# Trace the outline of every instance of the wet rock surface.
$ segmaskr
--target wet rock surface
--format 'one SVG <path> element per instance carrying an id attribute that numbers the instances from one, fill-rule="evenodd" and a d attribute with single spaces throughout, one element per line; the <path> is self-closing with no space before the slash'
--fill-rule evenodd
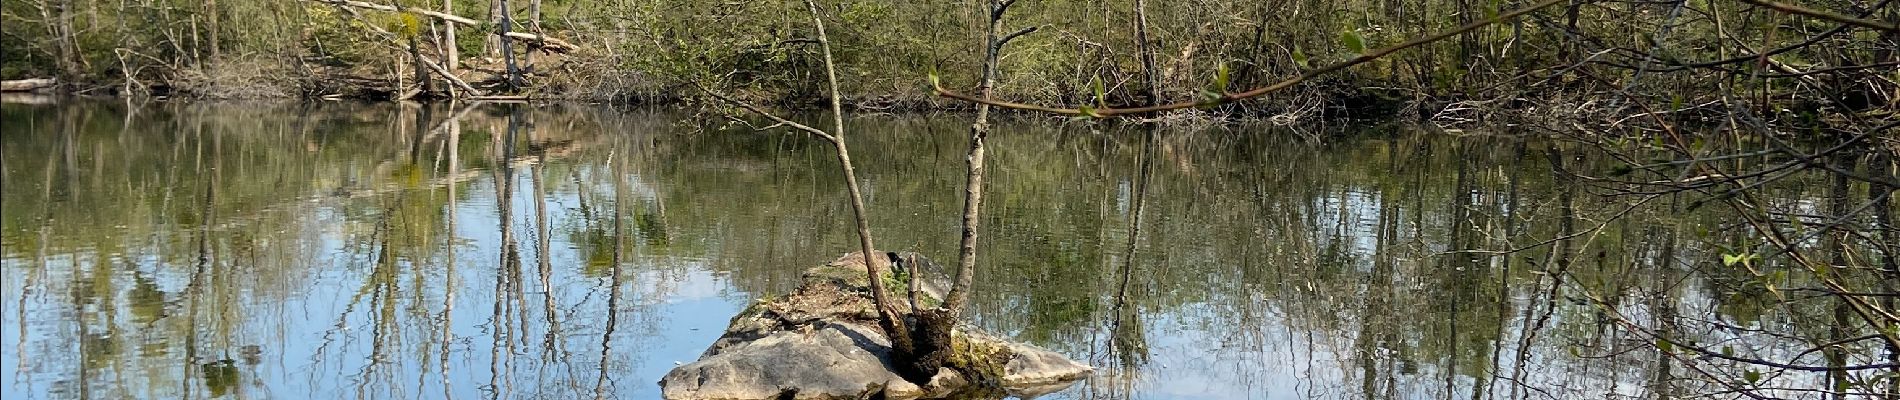
<path id="1" fill-rule="evenodd" d="M 726 332 L 697 361 L 677 367 L 661 379 L 663 397 L 670 400 L 707 399 L 856 399 L 867 398 L 910 399 L 955 396 L 996 397 L 1011 395 L 1030 397 L 1059 390 L 1092 373 L 1092 368 L 1036 346 L 1009 341 L 963 325 L 953 331 L 953 350 L 949 364 L 923 386 L 905 380 L 894 371 L 890 341 L 879 328 L 866 281 L 862 259 L 855 252 L 826 265 L 807 270 L 800 288 L 784 296 L 756 302 L 735 316 Z M 904 286 L 903 277 L 887 274 L 884 284 L 898 294 Z M 933 306 L 938 301 L 933 294 L 922 303 Z"/>

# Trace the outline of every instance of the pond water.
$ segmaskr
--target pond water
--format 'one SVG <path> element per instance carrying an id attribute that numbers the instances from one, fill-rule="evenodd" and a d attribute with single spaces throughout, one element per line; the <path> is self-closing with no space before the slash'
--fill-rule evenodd
<path id="1" fill-rule="evenodd" d="M 339 398 L 424 399 L 657 398 L 657 379 L 678 363 L 693 361 L 748 301 L 790 290 L 803 270 L 855 249 L 851 212 L 829 148 L 801 135 L 756 132 L 718 116 L 572 105 L 481 105 L 457 109 L 386 104 L 76 104 L 0 106 L 4 263 L 0 268 L 0 398 Z M 1719 271 L 1720 217 L 1685 211 L 1668 197 L 1630 208 L 1631 199 L 1584 192 L 1551 168 L 1600 169 L 1609 162 L 1565 144 L 1516 139 L 1518 132 L 1448 134 L 1391 126 L 1355 126 L 1306 133 L 1265 127 L 1143 129 L 1006 119 L 995 133 L 972 323 L 1094 364 L 1099 374 L 1048 399 L 1511 398 L 1651 397 L 1670 389 L 1672 369 L 1645 338 L 1614 327 L 1597 307 L 1551 285 L 1552 275 L 1601 289 L 1632 318 L 1702 318 L 1746 326 L 1774 324 L 1778 315 Z M 967 115 L 852 116 L 850 138 L 880 248 L 918 251 L 952 266 L 957 235 Z M 1590 237 L 1537 245 L 1582 229 Z M 1470 251 L 1524 248 L 1508 256 Z"/>

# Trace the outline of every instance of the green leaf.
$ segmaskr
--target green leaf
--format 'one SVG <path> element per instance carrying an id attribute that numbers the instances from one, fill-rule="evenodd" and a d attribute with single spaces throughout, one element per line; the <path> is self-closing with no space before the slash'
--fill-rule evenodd
<path id="1" fill-rule="evenodd" d="M 1308 67 L 1308 57 L 1300 46 L 1296 45 L 1293 50 L 1291 56 L 1294 62 L 1299 66 L 1303 68 Z"/>
<path id="2" fill-rule="evenodd" d="M 1743 260 L 1743 256 L 1739 255 L 1729 254 L 1723 254 L 1722 257 L 1724 266 L 1729 266 L 1731 267 Z"/>
<path id="3" fill-rule="evenodd" d="M 1757 371 L 1752 370 L 1744 371 L 1744 379 L 1746 383 L 1753 384 L 1759 382 L 1761 378 L 1761 373 Z"/>
<path id="4" fill-rule="evenodd" d="M 1341 33 L 1340 39 L 1347 49 L 1355 54 L 1364 54 L 1366 47 L 1365 39 L 1357 32 L 1352 30 L 1348 30 Z"/>
<path id="5" fill-rule="evenodd" d="M 1224 93 L 1228 91 L 1229 83 L 1229 69 L 1226 63 L 1222 63 L 1217 70 L 1216 78 L 1214 84 L 1214 91 Z"/>
<path id="6" fill-rule="evenodd" d="M 1082 106 L 1078 108 L 1078 109 L 1083 117 L 1093 118 L 1097 117 L 1094 107 L 1086 106 Z"/>
<path id="7" fill-rule="evenodd" d="M 933 70 L 929 72 L 927 77 L 929 82 L 933 88 L 942 88 L 940 76 Z"/>
<path id="8" fill-rule="evenodd" d="M 1733 348 L 1730 346 L 1724 346 L 1721 351 L 1721 355 L 1733 357 Z"/>
<path id="9" fill-rule="evenodd" d="M 1106 106 L 1105 97 L 1105 85 L 1098 75 L 1098 77 L 1092 79 L 1091 85 L 1096 103 L 1097 106 Z"/>
<path id="10" fill-rule="evenodd" d="M 1660 352 L 1661 351 L 1666 354 L 1670 353 L 1674 353 L 1673 346 L 1670 342 L 1665 340 L 1659 339 L 1654 343 Z"/>

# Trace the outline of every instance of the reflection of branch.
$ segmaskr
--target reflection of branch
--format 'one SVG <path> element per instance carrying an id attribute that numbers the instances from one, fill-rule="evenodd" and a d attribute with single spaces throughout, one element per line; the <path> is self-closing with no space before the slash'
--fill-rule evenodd
<path id="1" fill-rule="evenodd" d="M 1435 255 L 1464 254 L 1474 254 L 1507 255 L 1529 250 L 1562 241 L 1596 233 L 1602 231 L 1611 223 L 1619 220 L 1636 209 L 1661 196 L 1661 194 L 1651 194 L 1637 201 L 1615 214 L 1605 219 L 1594 228 L 1562 235 L 1538 243 L 1506 250 L 1460 250 L 1441 252 Z"/>
<path id="2" fill-rule="evenodd" d="M 693 85 L 703 92 L 725 102 L 744 109 L 758 115 L 763 116 L 776 122 L 775 126 L 783 125 L 812 134 L 834 144 L 838 142 L 837 137 L 817 128 L 797 123 L 767 112 L 760 108 L 747 102 L 730 97 L 714 91 L 700 83 L 694 81 Z"/>
<path id="3" fill-rule="evenodd" d="M 1824 271 L 1824 264 L 1812 260 L 1798 249 L 1796 243 L 1791 240 L 1765 216 L 1759 217 L 1752 213 L 1765 203 L 1753 192 L 1737 189 L 1729 192 L 1737 194 L 1740 199 L 1730 195 L 1716 196 L 1719 200 L 1741 215 L 1750 227 L 1761 233 L 1764 240 L 1762 247 L 1772 246 L 1781 250 L 1796 265 L 1817 277 L 1820 284 L 1830 290 L 1842 292 L 1850 292 L 1843 283 Z M 1890 311 L 1869 303 L 1863 298 L 1851 296 L 1839 296 L 1842 301 L 1869 326 L 1882 327 L 1900 319 Z M 1762 130 L 1765 135 L 1776 133 L 1775 129 L 1742 109 L 1738 119 L 1750 126 Z M 1878 333 L 1889 348 L 1900 348 L 1900 335 L 1883 331 Z M 1690 156 L 1685 149 L 1691 148 L 1681 136 L 1672 133 L 1670 138 L 1675 142 L 1674 151 Z M 1698 168 L 1706 174 L 1722 173 L 1710 163 L 1692 163 L 1691 167 Z M 1765 276 L 1764 272 L 1748 263 L 1741 263 L 1742 268 L 1755 277 Z M 1812 156 L 1816 158 L 1846 146 L 1842 144 Z M 1866 132 L 1847 141 L 1855 141 L 1872 133 Z M 1875 132 L 1891 128 L 1890 124 L 1876 128 Z"/>
<path id="4" fill-rule="evenodd" d="M 1448 31 L 1425 37 L 1413 39 L 1393 46 L 1369 51 L 1355 58 L 1310 71 L 1274 84 L 1238 93 L 1223 93 L 1216 98 L 1207 101 L 1185 102 L 1134 108 L 1101 108 L 1089 109 L 1061 108 L 1030 104 L 991 100 L 947 90 L 936 82 L 932 82 L 935 92 L 940 96 L 968 102 L 1007 108 L 1049 113 L 1094 117 L 1112 117 L 1148 114 L 1158 112 L 1193 108 L 1255 98 L 1291 87 L 1313 78 L 1372 61 L 1399 51 L 1431 43 L 1530 13 L 1569 0 L 1546 0 L 1524 8 L 1501 14 L 1494 18 L 1473 22 Z"/>
<path id="5" fill-rule="evenodd" d="M 1672 347 L 1687 349 L 1704 356 L 1749 364 L 1765 366 L 1782 369 L 1817 372 L 1852 371 L 1900 367 L 1900 364 L 1893 363 L 1841 366 L 1814 366 L 1798 365 L 1740 357 L 1725 354 L 1678 341 L 1665 338 L 1635 327 L 1633 323 L 1625 322 L 1631 329 L 1654 336 L 1656 340 L 1673 345 Z M 1849 339 L 1853 341 L 1857 341 L 1881 337 L 1878 335 L 1871 335 L 1863 337 Z M 1607 304 L 1602 304 L 1601 308 L 1612 308 Z M 1593 297 L 1592 301 L 1602 301 Z"/>

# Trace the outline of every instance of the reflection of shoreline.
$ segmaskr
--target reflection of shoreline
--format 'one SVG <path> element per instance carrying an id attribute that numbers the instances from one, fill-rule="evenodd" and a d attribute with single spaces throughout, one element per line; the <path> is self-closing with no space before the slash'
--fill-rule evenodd
<path id="1" fill-rule="evenodd" d="M 7 104 L 40 105 L 55 105 L 59 103 L 60 98 L 54 95 L 25 92 L 0 92 L 0 103 Z"/>
<path id="2" fill-rule="evenodd" d="M 479 168 L 471 167 L 454 174 L 434 179 L 423 183 L 411 184 L 400 182 L 391 182 L 364 188 L 339 188 L 329 194 L 313 196 L 305 200 L 313 202 L 331 198 L 341 198 L 358 199 L 407 190 L 436 189 L 464 182 L 487 175 L 489 171 Z M 584 147 L 573 140 L 551 142 L 547 147 L 529 146 L 537 152 L 511 157 L 506 164 L 511 168 L 528 167 L 560 159 Z"/>

